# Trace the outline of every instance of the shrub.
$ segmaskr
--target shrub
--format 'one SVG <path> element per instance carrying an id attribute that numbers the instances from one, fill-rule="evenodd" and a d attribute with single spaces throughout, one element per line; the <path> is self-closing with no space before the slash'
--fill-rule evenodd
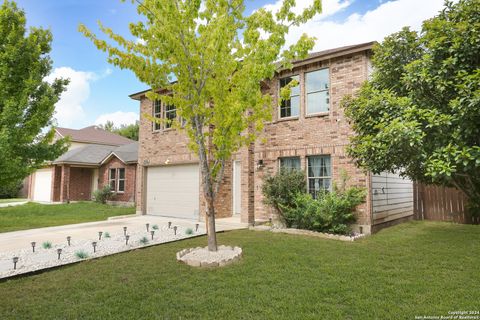
<path id="1" fill-rule="evenodd" d="M 262 187 L 262 192 L 264 196 L 264 203 L 273 207 L 279 214 L 281 220 L 285 220 L 285 216 L 283 210 L 286 206 L 287 208 L 291 207 L 297 194 L 306 192 L 306 178 L 304 173 L 299 170 L 280 170 L 275 176 L 267 176 L 264 180 Z"/>
<path id="2" fill-rule="evenodd" d="M 329 192 L 320 193 L 317 199 L 313 199 L 310 194 L 298 193 L 295 197 L 291 206 L 282 206 L 282 211 L 284 215 L 287 227 L 292 227 L 336 234 L 346 234 L 350 232 L 349 225 L 355 222 L 356 218 L 354 212 L 356 206 L 364 202 L 366 194 L 365 189 L 357 187 L 346 188 L 342 191 L 334 186 L 333 191 Z"/>
<path id="3" fill-rule="evenodd" d="M 108 233 L 110 232 L 105 232 L 104 234 L 104 238 L 111 238 L 110 234 Z"/>
<path id="4" fill-rule="evenodd" d="M 0 199 L 4 199 L 17 198 L 21 189 L 23 185 L 23 181 L 18 181 L 10 184 L 2 185 L 0 185 Z"/>
<path id="5" fill-rule="evenodd" d="M 49 249 L 52 248 L 52 243 L 49 241 L 44 242 L 42 243 L 42 247 L 45 249 Z"/>
<path id="6" fill-rule="evenodd" d="M 79 259 L 84 259 L 88 258 L 88 253 L 84 252 L 86 251 L 80 250 L 75 252 L 75 256 Z"/>
<path id="7" fill-rule="evenodd" d="M 149 241 L 147 237 L 142 237 L 139 241 L 142 245 L 146 245 L 150 242 Z"/>
<path id="8" fill-rule="evenodd" d="M 192 235 L 194 233 L 192 228 L 187 228 L 185 231 L 186 234 L 188 235 Z"/>
<path id="9" fill-rule="evenodd" d="M 154 224 L 152 227 L 153 230 L 158 230 L 159 228 L 157 224 Z"/>
<path id="10" fill-rule="evenodd" d="M 107 201 L 108 200 L 115 196 L 115 193 L 111 191 L 111 189 L 110 185 L 107 185 L 103 187 L 103 188 L 95 190 L 93 195 L 94 197 L 95 202 L 105 204 Z"/>

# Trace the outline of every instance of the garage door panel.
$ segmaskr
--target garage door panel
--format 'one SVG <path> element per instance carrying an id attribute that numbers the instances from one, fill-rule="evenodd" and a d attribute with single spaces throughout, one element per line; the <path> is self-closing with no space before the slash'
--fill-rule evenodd
<path id="1" fill-rule="evenodd" d="M 40 169 L 35 172 L 34 181 L 33 200 L 43 202 L 51 202 L 51 196 L 52 174 L 52 168 L 47 168 L 45 169 Z"/>
<path id="2" fill-rule="evenodd" d="M 183 218 L 193 218 L 198 215 L 199 199 L 199 173 L 198 164 L 193 165 L 176 165 L 161 167 L 154 167 L 148 168 L 147 179 L 147 213 L 150 214 L 176 217 Z"/>

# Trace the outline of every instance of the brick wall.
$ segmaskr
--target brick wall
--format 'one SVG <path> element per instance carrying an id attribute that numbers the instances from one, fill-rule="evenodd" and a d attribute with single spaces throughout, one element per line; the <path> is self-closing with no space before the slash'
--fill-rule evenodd
<path id="1" fill-rule="evenodd" d="M 93 169 L 89 168 L 70 167 L 69 194 L 69 201 L 84 201 L 91 200 L 91 190 L 93 174 Z"/>
<path id="2" fill-rule="evenodd" d="M 137 164 L 130 164 L 126 165 L 116 157 L 112 157 L 109 161 L 100 167 L 99 172 L 99 180 L 98 187 L 101 188 L 109 183 L 109 169 L 114 168 L 125 168 L 125 191 L 122 193 L 116 193 L 115 197 L 111 199 L 112 201 L 125 202 L 135 202 L 136 182 L 137 177 L 136 176 L 137 168 Z"/>
<path id="3" fill-rule="evenodd" d="M 358 169 L 345 153 L 348 137 L 352 135 L 352 131 L 345 118 L 340 103 L 344 95 L 354 93 L 367 78 L 368 68 L 368 53 L 365 51 L 306 65 L 281 73 L 280 77 L 296 74 L 300 74 L 300 86 L 304 93 L 304 73 L 322 68 L 329 68 L 330 84 L 330 111 L 324 114 L 313 116 L 305 116 L 305 95 L 301 93 L 300 108 L 300 115 L 293 119 L 278 119 L 278 108 L 273 108 L 273 121 L 266 126 L 262 136 L 256 143 L 241 149 L 231 160 L 240 160 L 242 169 L 241 178 L 242 199 L 241 206 L 241 219 L 245 222 L 252 222 L 253 218 L 260 219 L 270 217 L 271 211 L 263 205 L 261 187 L 264 175 L 276 173 L 278 166 L 278 158 L 288 156 L 300 156 L 302 168 L 306 168 L 306 157 L 312 155 L 330 155 L 332 163 L 332 179 L 338 182 L 341 169 L 345 169 L 351 178 L 350 185 L 368 186 L 369 176 Z M 140 123 L 139 170 L 137 193 L 137 211 L 145 213 L 145 206 L 142 192 L 145 182 L 142 175 L 145 166 L 164 165 L 168 159 L 170 165 L 185 163 L 197 163 L 198 159 L 187 147 L 187 137 L 179 131 L 171 130 L 153 132 L 151 121 L 142 116 Z M 217 216 L 232 216 L 232 162 L 228 162 L 222 187 L 217 204 Z M 370 225 L 370 201 L 358 208 L 359 224 Z M 140 104 L 140 114 L 152 114 L 152 102 L 143 97 Z M 277 106 L 278 79 L 267 84 L 267 89 L 274 98 L 274 106 Z M 204 213 L 204 202 L 200 191 L 201 212 Z M 258 166 L 259 160 L 263 160 L 263 167 Z"/>

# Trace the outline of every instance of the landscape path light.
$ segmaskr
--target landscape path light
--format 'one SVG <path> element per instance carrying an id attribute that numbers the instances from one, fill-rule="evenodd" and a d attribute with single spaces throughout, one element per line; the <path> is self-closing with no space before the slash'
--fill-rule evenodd
<path id="1" fill-rule="evenodd" d="M 32 250 L 34 253 L 35 251 L 36 242 L 31 242 Z"/>
<path id="2" fill-rule="evenodd" d="M 57 250 L 58 259 L 59 261 L 61 256 L 62 250 L 61 248 L 60 248 L 58 249 Z"/>
<path id="3" fill-rule="evenodd" d="M 16 266 L 19 260 L 19 257 L 13 257 L 12 261 L 13 259 L 14 268 L 12 269 L 16 270 Z"/>
<path id="4" fill-rule="evenodd" d="M 170 230 L 172 222 L 169 221 L 168 223 L 168 227 Z"/>
<path id="5" fill-rule="evenodd" d="M 99 238 L 100 241 L 103 233 L 102 231 L 101 231 L 98 232 Z"/>
<path id="6" fill-rule="evenodd" d="M 129 235 L 125 235 L 125 244 L 128 245 L 129 238 L 130 236 Z"/>
<path id="7" fill-rule="evenodd" d="M 127 229 L 126 225 L 125 227 L 123 227 L 124 232 L 124 236 L 128 235 L 126 234 L 127 230 Z"/>
<path id="8" fill-rule="evenodd" d="M 175 226 L 173 227 L 174 231 L 174 235 L 176 235 L 177 230 L 177 226 Z"/>
<path id="9" fill-rule="evenodd" d="M 67 236 L 68 247 L 69 246 L 71 245 L 71 236 Z"/>
<path id="10" fill-rule="evenodd" d="M 150 224 L 148 223 L 146 223 L 146 228 L 147 232 L 149 232 L 149 228 Z"/>
<path id="11" fill-rule="evenodd" d="M 195 227 L 196 227 L 195 231 L 197 232 L 199 227 L 199 223 L 196 223 Z"/>
<path id="12" fill-rule="evenodd" d="M 92 242 L 93 250 L 95 254 L 96 252 L 96 250 L 97 242 Z"/>
<path id="13" fill-rule="evenodd" d="M 155 231 L 153 230 L 149 232 L 151 233 L 151 238 L 153 241 Z"/>

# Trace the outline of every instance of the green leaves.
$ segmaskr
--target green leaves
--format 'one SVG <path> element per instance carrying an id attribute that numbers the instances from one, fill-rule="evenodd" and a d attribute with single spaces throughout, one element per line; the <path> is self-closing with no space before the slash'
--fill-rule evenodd
<path id="1" fill-rule="evenodd" d="M 14 185 L 27 176 L 35 169 L 44 165 L 45 161 L 53 160 L 66 151 L 66 140 L 62 139 L 53 143 L 54 134 L 52 117 L 54 112 L 54 106 L 69 81 L 62 79 L 56 79 L 50 84 L 43 79 L 50 74 L 52 63 L 48 55 L 51 48 L 52 35 L 50 31 L 32 27 L 27 32 L 25 13 L 18 8 L 14 2 L 6 1 L 0 7 L 0 185 Z"/>
<path id="2" fill-rule="evenodd" d="M 422 30 L 419 34 L 405 29 L 386 38 L 383 43 L 375 47 L 373 59 L 374 71 L 370 81 L 363 86 L 356 96 L 346 98 L 343 104 L 357 134 L 352 140 L 349 152 L 356 160 L 358 164 L 374 172 L 398 170 L 414 179 L 424 182 L 456 187 L 462 190 L 474 201 L 478 201 L 480 194 L 480 152 L 480 61 L 477 56 L 480 51 L 480 0 L 462 0 L 455 3 L 447 2 L 445 8 L 438 16 L 424 22 Z"/>

